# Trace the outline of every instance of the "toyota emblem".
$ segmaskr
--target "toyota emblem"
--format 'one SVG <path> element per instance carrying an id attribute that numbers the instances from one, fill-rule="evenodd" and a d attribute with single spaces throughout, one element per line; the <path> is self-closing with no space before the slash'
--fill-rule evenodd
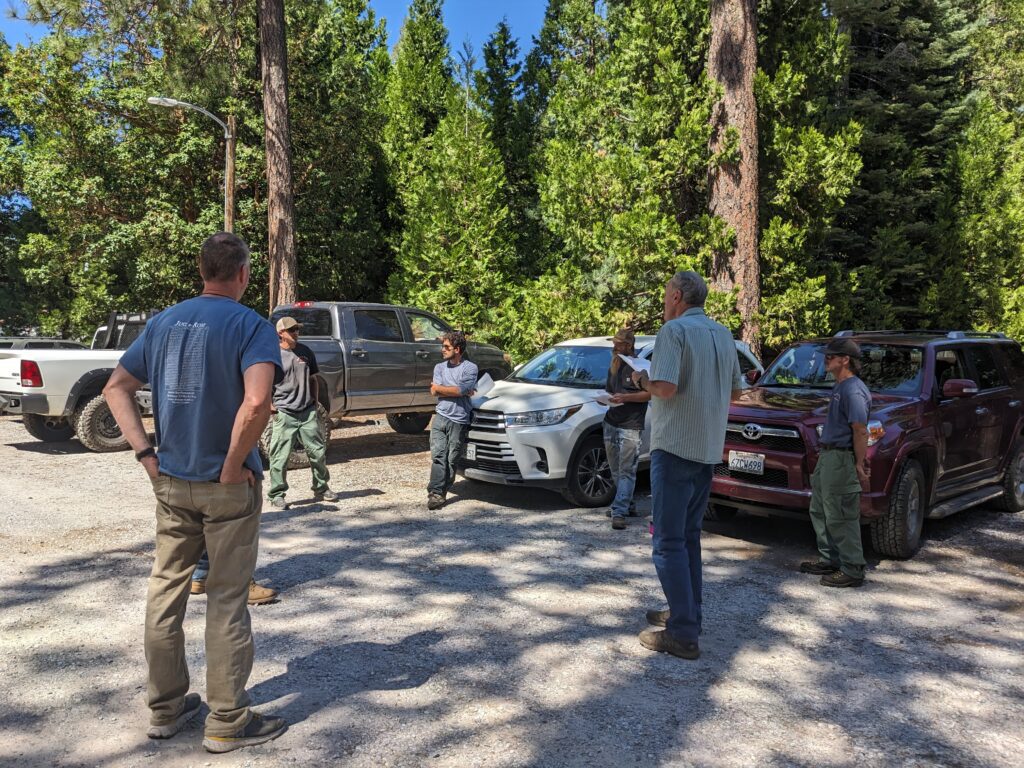
<path id="1" fill-rule="evenodd" d="M 759 440 L 762 436 L 762 428 L 759 424 L 749 423 L 742 428 L 742 434 L 745 439 L 752 441 Z"/>

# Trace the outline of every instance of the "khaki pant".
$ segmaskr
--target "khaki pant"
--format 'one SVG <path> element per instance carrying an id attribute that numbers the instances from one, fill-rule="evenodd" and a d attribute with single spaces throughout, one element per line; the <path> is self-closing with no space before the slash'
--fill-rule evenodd
<path id="1" fill-rule="evenodd" d="M 181 712 L 190 683 L 184 648 L 183 620 L 190 591 L 191 574 L 205 546 L 209 554 L 210 571 L 206 581 L 207 605 L 206 620 L 207 700 L 210 710 L 205 730 L 207 736 L 230 736 L 251 720 L 250 699 L 245 689 L 252 665 L 254 648 L 247 602 L 248 588 L 256 564 L 262 499 L 260 481 L 253 486 L 187 481 L 161 475 L 152 482 L 157 501 L 156 553 L 148 591 L 145 633 L 145 649 L 149 670 L 147 702 L 151 710 L 151 725 L 162 725 L 173 721 Z"/>
<path id="2" fill-rule="evenodd" d="M 864 578 L 865 561 L 861 540 L 860 517 L 860 503 L 861 487 L 856 471 L 853 451 L 828 450 L 821 453 L 811 479 L 812 493 L 810 509 L 810 516 L 816 535 L 819 553 L 822 561 L 830 563 L 852 578 Z"/>

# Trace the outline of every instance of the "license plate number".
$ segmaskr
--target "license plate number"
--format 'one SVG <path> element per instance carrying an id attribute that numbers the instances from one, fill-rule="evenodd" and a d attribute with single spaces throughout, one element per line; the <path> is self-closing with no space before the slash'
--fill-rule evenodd
<path id="1" fill-rule="evenodd" d="M 739 451 L 729 451 L 729 469 L 743 472 L 751 474 L 764 475 L 764 463 L 765 455 Z"/>
<path id="2" fill-rule="evenodd" d="M 477 448 L 476 444 L 467 444 L 465 448 L 465 458 L 468 460 L 476 460 Z"/>

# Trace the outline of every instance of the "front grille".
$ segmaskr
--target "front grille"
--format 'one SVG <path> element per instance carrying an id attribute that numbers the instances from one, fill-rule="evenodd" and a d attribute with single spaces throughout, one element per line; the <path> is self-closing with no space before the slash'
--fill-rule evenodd
<path id="1" fill-rule="evenodd" d="M 744 427 L 748 424 L 734 423 L 729 423 L 727 427 L 727 438 L 731 443 L 743 447 L 740 449 L 749 451 L 758 449 L 773 450 L 795 453 L 805 453 L 804 441 L 797 430 L 763 425 L 755 425 L 761 429 L 761 436 L 757 439 L 751 440 L 743 434 Z"/>
<path id="2" fill-rule="evenodd" d="M 770 487 L 789 488 L 788 475 L 786 470 L 771 468 L 765 468 L 763 475 L 759 475 L 730 469 L 726 463 L 715 465 L 714 474 L 720 477 L 725 477 L 755 485 Z"/>
<path id="3" fill-rule="evenodd" d="M 504 417 L 504 413 L 494 411 L 478 410 L 474 410 L 470 427 L 470 430 L 495 435 L 504 435 L 506 431 Z"/>
<path id="4" fill-rule="evenodd" d="M 478 458 L 478 459 L 471 461 L 464 459 L 460 459 L 460 466 L 464 468 L 473 468 L 510 476 L 520 474 L 518 466 L 515 462 L 499 461 Z"/>

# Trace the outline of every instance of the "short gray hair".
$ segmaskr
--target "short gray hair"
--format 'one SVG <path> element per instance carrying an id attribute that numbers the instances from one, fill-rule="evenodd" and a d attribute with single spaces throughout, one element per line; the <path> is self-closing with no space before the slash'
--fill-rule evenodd
<path id="1" fill-rule="evenodd" d="M 708 295 L 708 287 L 703 278 L 697 273 L 691 270 L 677 272 L 670 280 L 669 285 L 674 289 L 680 291 L 683 302 L 691 306 L 703 307 Z"/>

